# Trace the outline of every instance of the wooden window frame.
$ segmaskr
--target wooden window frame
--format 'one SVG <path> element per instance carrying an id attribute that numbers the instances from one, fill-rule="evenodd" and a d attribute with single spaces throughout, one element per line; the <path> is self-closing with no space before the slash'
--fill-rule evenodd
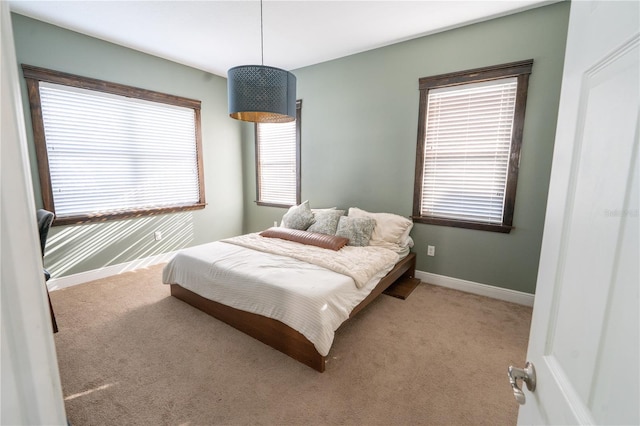
<path id="1" fill-rule="evenodd" d="M 528 60 L 421 78 L 419 80 L 420 100 L 414 188 L 413 211 L 412 218 L 413 222 L 497 232 L 508 233 L 514 228 L 513 221 L 523 131 L 529 78 L 533 64 L 533 59 Z M 517 82 L 516 103 L 515 107 L 511 143 L 511 154 L 509 159 L 503 209 L 503 219 L 502 224 L 493 224 L 437 217 L 421 216 L 422 194 L 425 140 L 426 136 L 426 118 L 429 90 L 445 87 L 502 79 L 516 76 Z"/>
<path id="2" fill-rule="evenodd" d="M 302 100 L 296 100 L 296 201 L 296 205 L 301 204 L 301 118 Z M 258 122 L 254 126 L 255 154 L 256 182 L 256 205 L 263 206 L 285 208 L 291 207 L 291 205 L 274 203 L 266 201 L 262 201 L 260 192 L 261 184 L 261 175 L 259 155 Z"/>
<path id="3" fill-rule="evenodd" d="M 71 216 L 54 219 L 53 225 L 64 225 L 103 221 L 201 209 L 206 207 L 204 183 L 201 126 L 201 105 L 200 101 L 129 86 L 28 65 L 22 64 L 23 73 L 27 86 L 31 115 L 39 178 L 44 208 L 55 213 L 55 208 L 50 173 L 44 124 L 42 114 L 39 86 L 40 82 L 45 82 L 101 92 L 127 97 L 193 109 L 195 121 L 195 138 L 199 186 L 198 190 L 199 200 L 194 204 L 183 206 L 169 206 L 154 208 L 131 209 L 122 211 Z"/>

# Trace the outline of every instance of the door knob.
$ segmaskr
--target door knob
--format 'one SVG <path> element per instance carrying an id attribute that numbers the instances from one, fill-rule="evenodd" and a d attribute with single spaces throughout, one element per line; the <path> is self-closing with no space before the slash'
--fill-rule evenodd
<path id="1" fill-rule="evenodd" d="M 525 404 L 526 400 L 525 395 L 518 385 L 517 380 L 520 379 L 527 385 L 527 389 L 532 392 L 535 391 L 536 385 L 536 375 L 534 365 L 527 361 L 524 369 L 517 368 L 509 365 L 508 372 L 509 379 L 516 401 L 521 405 Z"/>

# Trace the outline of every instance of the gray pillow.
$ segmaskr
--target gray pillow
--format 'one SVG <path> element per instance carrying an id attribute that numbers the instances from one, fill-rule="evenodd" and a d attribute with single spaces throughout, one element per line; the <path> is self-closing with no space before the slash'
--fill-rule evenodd
<path id="1" fill-rule="evenodd" d="M 341 215 L 342 217 L 345 213 L 345 210 L 324 210 L 320 211 L 314 211 L 314 217 L 315 221 L 306 231 L 320 233 L 330 235 L 335 235 Z"/>
<path id="2" fill-rule="evenodd" d="M 306 230 L 314 221 L 314 216 L 309 206 L 309 202 L 305 201 L 299 205 L 291 207 L 285 214 L 282 219 L 282 226 L 286 228 L 301 230 Z"/>
<path id="3" fill-rule="evenodd" d="M 339 221 L 336 236 L 341 236 L 349 239 L 348 245 L 353 246 L 368 246 L 371 236 L 376 224 L 375 220 L 371 218 L 357 218 L 346 216 L 342 216 Z"/>

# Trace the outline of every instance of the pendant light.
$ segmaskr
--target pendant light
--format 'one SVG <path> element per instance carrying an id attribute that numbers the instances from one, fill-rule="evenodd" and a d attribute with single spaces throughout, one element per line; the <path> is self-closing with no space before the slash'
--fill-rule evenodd
<path id="1" fill-rule="evenodd" d="M 279 123 L 295 121 L 296 115 L 296 78 L 291 72 L 281 69 L 264 65 L 262 0 L 260 4 L 261 38 L 261 65 L 246 65 L 234 67 L 228 70 L 228 104 L 230 117 L 240 120 L 252 122 L 267 123 Z"/>

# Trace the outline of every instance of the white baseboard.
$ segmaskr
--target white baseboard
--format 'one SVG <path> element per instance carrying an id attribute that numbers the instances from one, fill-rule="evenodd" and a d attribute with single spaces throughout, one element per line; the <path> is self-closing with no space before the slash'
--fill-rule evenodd
<path id="1" fill-rule="evenodd" d="M 517 291 L 455 278 L 417 270 L 415 276 L 424 282 L 435 285 L 454 289 L 465 292 L 479 295 L 532 307 L 534 300 L 534 295 L 527 293 Z"/>
<path id="2" fill-rule="evenodd" d="M 112 276 L 161 263 L 168 262 L 176 253 L 174 250 L 173 252 L 165 253 L 128 262 L 101 268 L 58 278 L 52 278 L 46 282 L 49 291 L 57 290 L 85 283 L 91 281 Z"/>

